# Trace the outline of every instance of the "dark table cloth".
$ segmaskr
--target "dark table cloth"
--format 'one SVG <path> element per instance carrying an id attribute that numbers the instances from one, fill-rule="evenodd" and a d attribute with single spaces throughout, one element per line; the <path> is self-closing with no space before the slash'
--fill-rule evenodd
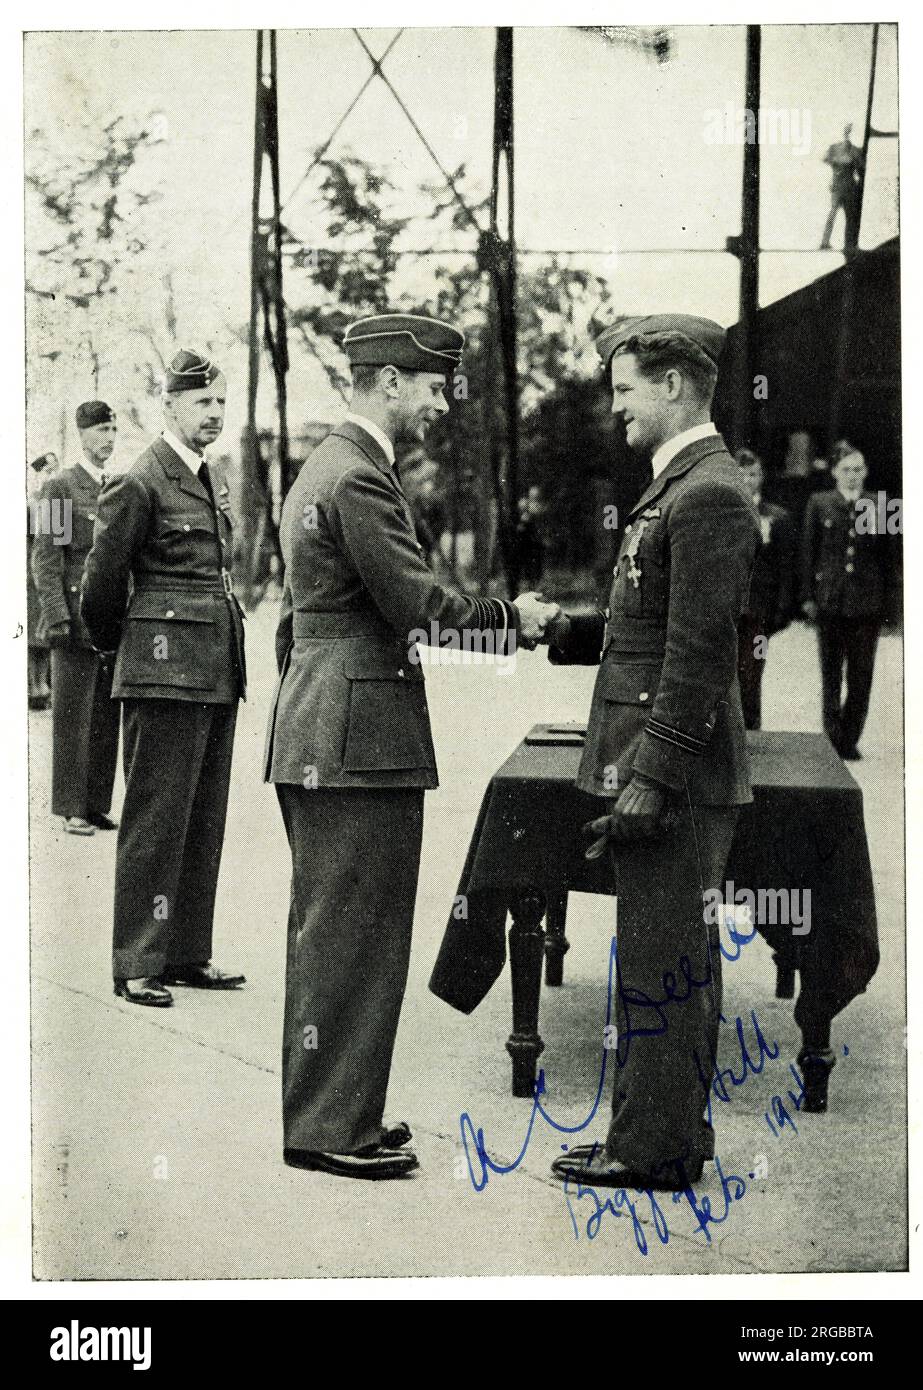
<path id="1" fill-rule="evenodd" d="M 867 987 L 879 960 L 873 884 L 863 817 L 862 792 L 823 734 L 759 731 L 748 734 L 755 802 L 742 809 L 725 877 L 741 889 L 811 889 L 811 928 L 809 934 L 793 938 L 791 925 L 756 925 L 775 951 L 790 952 L 794 944 L 802 982 L 794 1016 L 804 1032 L 831 1018 Z M 458 891 L 467 913 L 464 917 L 455 903 L 430 982 L 432 992 L 466 1014 L 481 1002 L 503 970 L 506 958 L 505 925 L 508 906 L 525 890 L 539 890 L 548 902 L 570 890 L 606 894 L 614 892 L 607 857 L 586 861 L 581 825 L 606 811 L 604 801 L 579 792 L 574 783 L 582 749 L 577 735 L 561 746 L 522 742 L 489 782 L 470 843 Z M 541 725 L 529 737 L 543 737 Z"/>

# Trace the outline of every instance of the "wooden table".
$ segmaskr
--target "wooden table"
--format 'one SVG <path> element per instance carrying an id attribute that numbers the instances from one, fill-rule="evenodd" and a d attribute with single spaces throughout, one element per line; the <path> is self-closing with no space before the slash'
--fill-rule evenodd
<path id="1" fill-rule="evenodd" d="M 547 986 L 562 984 L 568 892 L 614 893 L 607 857 L 587 862 L 579 828 L 603 812 L 603 802 L 578 791 L 575 781 L 581 750 L 579 734 L 559 744 L 541 741 L 548 726 L 536 726 L 499 769 L 487 787 L 467 855 L 456 899 L 464 898 L 467 916 L 451 914 L 429 988 L 456 1009 L 471 1013 L 501 973 L 506 959 L 505 925 L 508 913 L 513 1021 L 507 1047 L 512 1059 L 512 1094 L 523 1098 L 532 1096 L 538 1058 L 544 1046 L 538 1027 L 543 959 Z M 796 970 L 802 979 L 794 1016 L 804 1035 L 816 1038 L 842 1008 L 866 988 L 879 963 L 875 904 L 860 789 L 823 734 L 760 732 L 747 734 L 755 800 L 741 811 L 725 878 L 754 891 L 783 884 L 790 889 L 811 889 L 811 931 L 796 938 L 788 925 L 755 924 L 777 954 L 777 995 L 793 998 Z"/>

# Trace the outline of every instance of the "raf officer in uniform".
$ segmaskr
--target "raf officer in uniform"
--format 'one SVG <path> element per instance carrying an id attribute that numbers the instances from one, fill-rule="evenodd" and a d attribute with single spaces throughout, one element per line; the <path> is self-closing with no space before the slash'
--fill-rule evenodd
<path id="1" fill-rule="evenodd" d="M 761 687 L 770 637 L 786 628 L 790 623 L 796 580 L 796 550 L 795 533 L 788 512 L 763 498 L 764 473 L 761 458 L 751 450 L 741 449 L 736 457 L 758 515 L 761 531 L 761 544 L 758 549 L 746 608 L 738 626 L 738 671 L 745 727 L 758 730 L 761 726 Z"/>
<path id="2" fill-rule="evenodd" d="M 293 859 L 283 1046 L 284 1158 L 290 1165 L 358 1178 L 396 1178 L 417 1167 L 406 1123 L 385 1127 L 383 1117 L 393 1048 L 407 975 L 422 833 L 424 790 L 438 786 L 424 682 L 415 640 L 455 637 L 499 654 L 536 642 L 557 609 L 525 594 L 515 602 L 470 597 L 442 588 L 426 563 L 396 466 L 395 445 L 421 443 L 430 424 L 448 411 L 444 390 L 461 358 L 464 335 L 448 324 L 417 315 L 385 314 L 352 323 L 343 339 L 354 383 L 350 414 L 307 459 L 283 507 L 280 533 L 286 573 L 277 647 L 280 675 L 268 728 L 266 778 L 275 784 Z"/>
<path id="3" fill-rule="evenodd" d="M 802 610 L 809 619 L 816 620 L 822 681 L 822 713 L 824 730 L 842 758 L 853 761 L 861 757 L 857 747 L 868 712 L 877 643 L 886 608 L 887 576 L 886 537 L 863 526 L 859 510 L 860 503 L 874 517 L 876 497 L 863 491 L 867 470 L 863 456 L 856 450 L 840 458 L 833 466 L 836 489 L 811 496 L 805 516 L 802 551 Z M 846 698 L 841 697 L 845 669 Z"/>
<path id="4" fill-rule="evenodd" d="M 617 323 L 602 333 L 596 344 L 613 389 L 613 412 L 626 421 L 628 446 L 651 457 L 653 478 L 629 515 L 605 615 L 563 616 L 550 625 L 551 660 L 557 663 L 600 663 L 577 784 L 585 791 L 610 801 L 609 813 L 587 827 L 597 838 L 587 855 L 610 854 L 618 898 L 618 1030 L 612 1119 L 605 1142 L 573 1148 L 552 1164 L 556 1176 L 604 1186 L 680 1189 L 697 1180 L 714 1150 L 714 1135 L 705 1117 L 708 1086 L 717 1046 L 722 987 L 715 925 L 706 924 L 702 893 L 721 884 L 740 806 L 752 800 L 737 668 L 737 623 L 744 608 L 761 529 L 748 491 L 710 416 L 724 332 L 715 322 L 684 315 L 659 315 Z M 671 1002 L 663 1030 L 650 1010 L 629 1003 L 642 998 Z"/>
<path id="5" fill-rule="evenodd" d="M 86 558 L 91 547 L 99 499 L 117 435 L 116 413 L 103 401 L 88 401 L 77 407 L 76 421 L 84 457 L 80 463 L 54 474 L 40 491 L 33 513 L 32 571 L 41 607 L 41 629 L 51 649 L 52 697 L 52 814 L 64 817 L 64 830 L 71 834 L 92 835 L 96 829 L 115 830 L 115 822 L 109 818 L 118 751 L 120 709 L 112 697 L 112 666 L 96 653 L 79 611 L 80 585 Z"/>
<path id="6" fill-rule="evenodd" d="M 232 531 L 227 483 L 205 460 L 205 450 L 217 440 L 223 426 L 227 383 L 221 370 L 201 354 L 179 351 L 166 375 L 163 399 L 165 430 L 124 475 L 111 482 L 100 498 L 94 540 L 83 577 L 82 614 L 97 649 L 115 654 L 113 693 L 124 705 L 124 758 L 126 787 L 116 861 L 113 966 L 115 993 L 135 1003 L 163 1007 L 173 1003 L 168 984 L 177 982 L 201 988 L 228 989 L 243 984 L 243 976 L 225 973 L 211 964 L 214 902 L 223 841 L 237 703 L 246 690 L 242 617 L 231 583 Z"/>

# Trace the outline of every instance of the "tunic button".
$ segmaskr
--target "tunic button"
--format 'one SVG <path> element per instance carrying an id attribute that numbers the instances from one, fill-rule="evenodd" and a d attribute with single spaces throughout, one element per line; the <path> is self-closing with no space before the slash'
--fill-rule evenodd
<path id="1" fill-rule="evenodd" d="M 165 616 L 168 618 L 174 618 L 175 614 L 174 610 L 170 609 L 166 611 Z"/>
<path id="2" fill-rule="evenodd" d="M 854 571 L 854 567 L 852 563 L 847 563 L 845 567 L 846 573 L 851 573 Z"/>
<path id="3" fill-rule="evenodd" d="M 73 593 L 77 592 L 77 586 L 75 585 L 71 585 L 69 590 Z"/>
<path id="4" fill-rule="evenodd" d="M 95 521 L 96 517 L 96 513 L 88 513 L 88 519 L 91 521 Z"/>
<path id="5" fill-rule="evenodd" d="M 398 676 L 402 678 L 404 677 L 405 673 L 403 668 L 398 669 Z"/>
<path id="6" fill-rule="evenodd" d="M 184 524 L 182 529 L 186 532 L 189 532 L 191 528 L 190 529 L 190 524 Z"/>
<path id="7" fill-rule="evenodd" d="M 632 529 L 632 524 L 628 523 L 625 528 L 626 533 L 631 531 Z"/>
<path id="8" fill-rule="evenodd" d="M 847 556 L 852 556 L 854 553 L 854 545 L 848 545 L 846 551 Z"/>
<path id="9" fill-rule="evenodd" d="M 639 701 L 644 702 L 649 699 L 649 693 L 645 691 L 639 694 Z"/>

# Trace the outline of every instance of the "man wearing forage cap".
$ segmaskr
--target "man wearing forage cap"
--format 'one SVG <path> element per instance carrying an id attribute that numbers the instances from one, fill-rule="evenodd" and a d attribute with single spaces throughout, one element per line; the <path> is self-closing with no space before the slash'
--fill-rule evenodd
<path id="1" fill-rule="evenodd" d="M 53 474 L 42 488 L 31 510 L 32 547 L 31 564 L 41 610 L 41 631 L 51 649 L 52 699 L 52 813 L 63 818 L 64 831 L 83 836 L 117 828 L 109 816 L 118 752 L 120 710 L 111 693 L 112 666 L 98 657 L 79 612 L 79 591 L 84 564 L 91 545 L 99 498 L 109 475 L 117 431 L 116 414 L 106 402 L 94 400 L 80 404 L 75 415 L 84 458 L 78 464 Z"/>
<path id="2" fill-rule="evenodd" d="M 242 616 L 231 586 L 232 532 L 227 483 L 204 455 L 223 429 L 227 382 L 219 367 L 198 352 L 177 352 L 166 374 L 163 398 L 165 429 L 125 474 L 110 483 L 100 500 L 93 543 L 84 572 L 81 613 L 98 650 L 115 654 L 113 694 L 123 701 L 126 788 L 117 848 L 114 919 L 113 970 L 116 994 L 134 1003 L 162 1007 L 172 1004 L 170 982 L 214 990 L 238 987 L 245 977 L 220 971 L 211 962 L 214 903 L 223 841 L 237 703 L 246 691 Z"/>
<path id="3" fill-rule="evenodd" d="M 267 735 L 266 779 L 275 783 L 293 859 L 283 1052 L 284 1157 L 287 1163 L 353 1178 L 396 1178 L 418 1166 L 406 1124 L 385 1126 L 383 1115 L 393 1049 L 406 980 L 419 867 L 424 791 L 438 785 L 423 676 L 415 643 L 453 639 L 503 655 L 519 641 L 534 646 L 558 608 L 523 594 L 514 603 L 459 594 L 441 587 L 425 560 L 397 471 L 395 445 L 421 443 L 430 425 L 448 411 L 445 388 L 461 358 L 464 336 L 451 325 L 420 315 L 384 314 L 350 324 L 343 343 L 353 378 L 352 410 L 306 461 L 283 507 L 280 532 L 286 575 L 277 647 L 280 674 Z"/>
<path id="4" fill-rule="evenodd" d="M 607 1137 L 570 1150 L 552 1164 L 556 1176 L 593 1185 L 681 1189 L 700 1178 L 704 1162 L 714 1156 L 714 1135 L 705 1117 L 710 1074 L 717 1047 L 721 987 L 717 924 L 705 920 L 703 893 L 722 882 L 738 809 L 752 799 L 737 670 L 737 622 L 744 607 L 760 533 L 758 518 L 737 466 L 710 418 L 724 331 L 710 320 L 673 314 L 623 321 L 602 332 L 596 344 L 613 393 L 612 412 L 625 423 L 628 445 L 651 459 L 653 478 L 629 515 L 605 614 L 560 619 L 552 630 L 551 662 L 600 663 L 577 785 L 608 802 L 608 813 L 586 827 L 597 837 L 587 856 L 610 855 L 618 899 L 618 1048 L 608 1054 L 614 1074 L 613 1113 Z M 625 999 L 665 999 L 672 978 L 676 999 L 662 1030 L 626 1010 Z"/>

